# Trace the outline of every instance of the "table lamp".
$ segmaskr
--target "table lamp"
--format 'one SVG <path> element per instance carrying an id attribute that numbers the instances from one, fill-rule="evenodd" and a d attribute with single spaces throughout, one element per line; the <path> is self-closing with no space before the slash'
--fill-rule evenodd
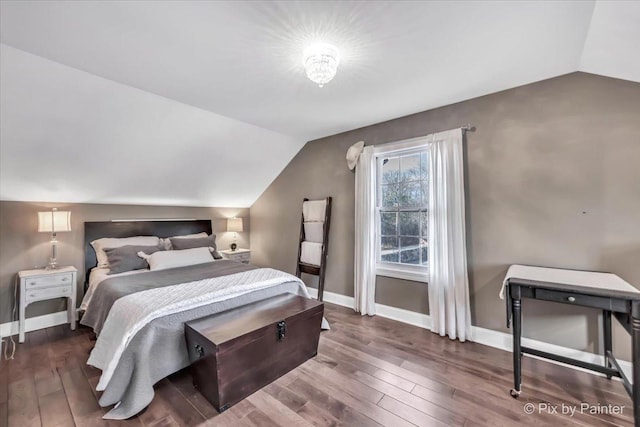
<path id="1" fill-rule="evenodd" d="M 70 219 L 71 215 L 71 211 L 58 211 L 55 207 L 51 211 L 43 212 L 38 212 L 38 232 L 51 232 L 51 242 L 52 252 L 50 261 L 46 268 L 48 270 L 58 269 L 56 257 L 57 247 L 57 232 L 67 232 L 71 231 L 71 224 Z"/>
<path id="2" fill-rule="evenodd" d="M 237 248 L 237 232 L 243 232 L 243 222 L 242 218 L 237 218 L 227 218 L 227 232 L 234 232 L 234 241 L 230 246 L 232 251 L 235 251 Z"/>

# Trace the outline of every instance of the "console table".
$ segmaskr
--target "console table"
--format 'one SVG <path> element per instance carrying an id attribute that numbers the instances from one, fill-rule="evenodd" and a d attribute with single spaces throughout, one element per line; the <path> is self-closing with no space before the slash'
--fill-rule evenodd
<path id="1" fill-rule="evenodd" d="M 518 265 L 512 265 L 508 271 L 499 297 L 507 296 L 507 327 L 511 327 L 511 319 L 513 324 L 513 354 L 514 388 L 509 392 L 516 399 L 521 393 L 521 358 L 523 353 L 529 354 L 603 373 L 610 379 L 614 376 L 621 378 L 624 386 L 633 401 L 634 423 L 636 427 L 640 427 L 640 291 L 614 274 Z M 604 352 L 604 366 L 598 365 L 522 346 L 521 341 L 522 322 L 521 305 L 523 298 L 529 298 L 588 307 L 602 310 L 603 318 Z M 612 352 L 612 339 L 611 324 L 612 314 L 632 337 L 632 381 L 626 376 Z"/>

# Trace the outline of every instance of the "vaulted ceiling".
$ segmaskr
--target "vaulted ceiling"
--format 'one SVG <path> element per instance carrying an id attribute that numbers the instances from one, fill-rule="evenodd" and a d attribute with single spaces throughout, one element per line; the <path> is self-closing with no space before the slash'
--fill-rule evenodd
<path id="1" fill-rule="evenodd" d="M 634 53 L 640 40 L 640 2 L 586 1 L 299 2 L 212 2 L 2 1 L 1 6 L 0 199 L 83 202 L 227 206 L 250 206 L 308 140 L 576 71 L 584 71 L 640 82 L 640 57 Z M 320 39 L 336 44 L 342 52 L 337 78 L 321 89 L 306 79 L 300 58 L 304 45 Z"/>

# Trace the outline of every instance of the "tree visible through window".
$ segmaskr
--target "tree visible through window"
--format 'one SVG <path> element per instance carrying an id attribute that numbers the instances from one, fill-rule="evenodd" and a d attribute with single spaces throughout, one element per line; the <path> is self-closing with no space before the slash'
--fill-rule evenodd
<path id="1" fill-rule="evenodd" d="M 379 257 L 378 262 L 422 266 L 428 264 L 427 253 L 427 242 L 428 230 L 427 226 L 428 204 L 427 153 L 425 149 L 401 154 L 377 157 L 377 175 L 378 179 L 377 198 L 379 249 Z"/>

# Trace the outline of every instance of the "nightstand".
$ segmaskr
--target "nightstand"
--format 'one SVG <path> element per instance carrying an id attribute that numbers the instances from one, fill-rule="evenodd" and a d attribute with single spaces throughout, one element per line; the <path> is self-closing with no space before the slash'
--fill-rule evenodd
<path id="1" fill-rule="evenodd" d="M 27 306 L 32 303 L 38 301 L 48 300 L 56 298 L 67 298 L 67 303 L 68 321 L 71 325 L 71 329 L 75 331 L 76 323 L 76 292 L 77 270 L 75 267 L 64 267 L 53 270 L 46 270 L 44 269 L 21 271 L 18 274 L 20 289 L 19 314 L 19 342 L 23 343 L 25 339 L 25 311 Z"/>
<path id="2" fill-rule="evenodd" d="M 241 249 L 239 248 L 234 251 L 230 250 L 223 250 L 219 251 L 223 258 L 226 259 L 243 263 L 248 264 L 250 263 L 250 249 Z"/>

